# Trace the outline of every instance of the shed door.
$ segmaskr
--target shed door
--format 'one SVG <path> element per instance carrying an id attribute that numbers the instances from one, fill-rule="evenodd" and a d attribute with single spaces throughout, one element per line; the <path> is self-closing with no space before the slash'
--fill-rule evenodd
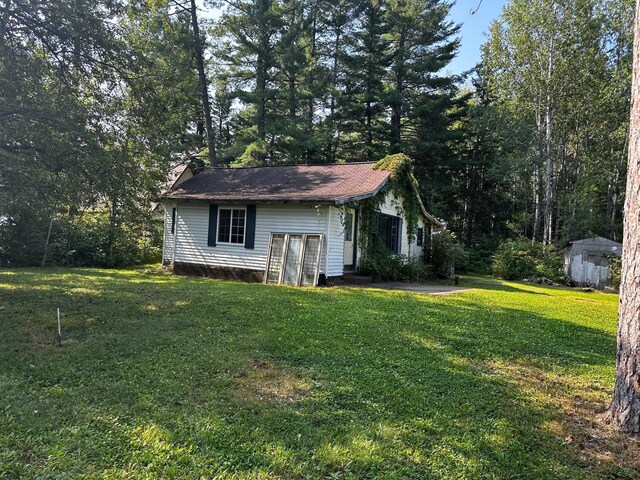
<path id="1" fill-rule="evenodd" d="M 608 259 L 603 254 L 597 253 L 589 253 L 582 257 L 586 260 L 583 269 L 584 274 L 583 283 L 588 285 L 592 285 L 598 288 L 603 288 L 608 282 L 610 278 L 610 273 L 608 269 Z"/>

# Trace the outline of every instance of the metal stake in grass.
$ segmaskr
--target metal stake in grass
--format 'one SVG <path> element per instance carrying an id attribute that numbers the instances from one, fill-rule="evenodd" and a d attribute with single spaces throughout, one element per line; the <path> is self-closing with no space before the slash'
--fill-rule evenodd
<path id="1" fill-rule="evenodd" d="M 61 328 L 60 313 L 60 309 L 59 305 L 56 309 L 57 313 L 57 332 L 58 342 L 58 346 L 61 347 Z"/>

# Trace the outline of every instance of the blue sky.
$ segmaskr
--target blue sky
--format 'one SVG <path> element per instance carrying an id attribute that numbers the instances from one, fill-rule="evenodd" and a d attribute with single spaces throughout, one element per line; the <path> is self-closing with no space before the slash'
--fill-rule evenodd
<path id="1" fill-rule="evenodd" d="M 483 0 L 476 13 L 472 14 L 471 12 L 476 10 L 480 0 L 457 0 L 456 4 L 452 7 L 450 18 L 456 23 L 462 23 L 461 33 L 460 31 L 461 43 L 458 55 L 445 70 L 455 73 L 460 73 L 473 67 L 480 61 L 480 47 L 484 42 L 491 22 L 499 16 L 504 6 L 508 0 Z"/>

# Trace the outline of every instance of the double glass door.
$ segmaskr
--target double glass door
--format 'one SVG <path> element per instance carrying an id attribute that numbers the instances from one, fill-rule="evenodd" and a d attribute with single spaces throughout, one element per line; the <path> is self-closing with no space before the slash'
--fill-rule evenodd
<path id="1" fill-rule="evenodd" d="M 315 286 L 317 282 L 323 239 L 321 234 L 271 234 L 265 279 L 265 283 L 276 284 L 282 284 L 298 286 Z"/>

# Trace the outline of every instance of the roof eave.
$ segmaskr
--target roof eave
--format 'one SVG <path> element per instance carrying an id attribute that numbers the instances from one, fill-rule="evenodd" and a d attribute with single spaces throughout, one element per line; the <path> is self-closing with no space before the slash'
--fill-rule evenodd
<path id="1" fill-rule="evenodd" d="M 229 204 L 244 204 L 248 203 L 263 204 L 296 204 L 329 205 L 334 204 L 334 200 L 330 199 L 271 199 L 249 198 L 197 198 L 186 196 L 179 196 L 167 196 L 165 200 L 168 202 L 175 201 L 180 201 L 192 203 L 210 203 L 215 202 Z"/>
<path id="2" fill-rule="evenodd" d="M 339 198 L 335 200 L 334 205 L 339 206 L 347 204 L 352 203 L 374 197 L 379 193 L 382 188 L 386 185 L 388 181 L 388 176 L 373 190 L 369 192 L 364 193 L 357 195 Z"/>

